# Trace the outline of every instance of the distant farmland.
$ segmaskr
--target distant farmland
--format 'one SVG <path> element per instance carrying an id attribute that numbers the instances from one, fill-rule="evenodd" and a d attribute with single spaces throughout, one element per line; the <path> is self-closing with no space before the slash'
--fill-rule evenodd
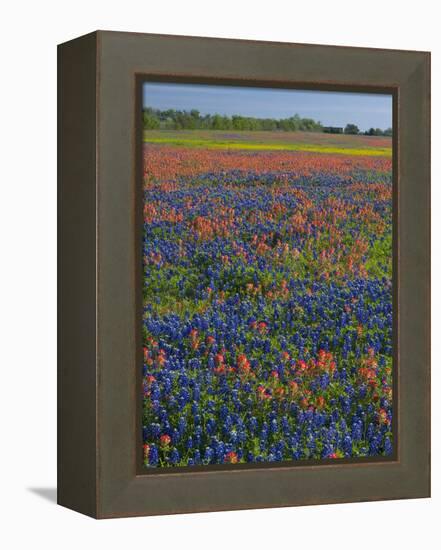
<path id="1" fill-rule="evenodd" d="M 166 145 L 215 149 L 225 149 L 257 151 L 261 150 L 286 151 L 302 151 L 316 153 L 376 156 L 390 157 L 392 153 L 392 141 L 390 137 L 369 136 L 361 135 L 329 134 L 318 132 L 286 132 L 264 131 L 243 132 L 239 131 L 193 130 L 144 130 L 144 142 Z"/>

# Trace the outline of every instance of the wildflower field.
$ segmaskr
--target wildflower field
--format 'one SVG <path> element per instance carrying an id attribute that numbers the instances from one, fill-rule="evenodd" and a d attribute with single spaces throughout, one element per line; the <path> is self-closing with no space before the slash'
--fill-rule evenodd
<path id="1" fill-rule="evenodd" d="M 145 467 L 161 467 L 377 456 L 392 454 L 392 171 L 390 139 L 360 136 L 332 136 L 321 134 L 240 133 L 232 135 L 216 132 L 171 133 L 146 131 L 144 147 L 143 335 L 144 341 L 143 394 L 143 454 Z"/>

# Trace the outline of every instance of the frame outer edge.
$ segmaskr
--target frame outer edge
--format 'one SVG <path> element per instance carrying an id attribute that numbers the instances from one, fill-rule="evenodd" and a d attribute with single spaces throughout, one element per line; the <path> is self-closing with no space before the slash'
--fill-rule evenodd
<path id="1" fill-rule="evenodd" d="M 97 265 L 99 316 L 98 384 L 96 389 L 98 396 L 97 470 L 101 481 L 97 487 L 99 517 L 115 517 L 239 509 L 421 497 L 427 496 L 430 465 L 429 400 L 418 407 L 424 425 L 421 439 L 414 431 L 407 439 L 406 461 L 387 464 L 332 466 L 333 473 L 325 474 L 325 466 L 292 468 L 292 474 L 281 468 L 276 474 L 271 469 L 240 472 L 175 473 L 169 476 L 134 476 L 131 443 L 127 434 L 127 419 L 131 414 L 131 382 L 127 382 L 130 375 L 132 354 L 130 329 L 133 319 L 132 289 L 124 290 L 126 281 L 131 280 L 132 270 L 127 263 L 133 255 L 126 250 L 133 245 L 125 240 L 131 233 L 132 214 L 125 210 L 130 202 L 130 179 L 132 159 L 127 158 L 131 122 L 127 115 L 133 107 L 128 89 L 129 76 L 162 65 L 164 75 L 186 55 L 183 72 L 191 75 L 191 65 L 201 68 L 199 75 L 209 78 L 217 72 L 207 63 L 208 53 L 197 53 L 205 39 L 186 37 L 169 37 L 104 31 L 97 34 L 103 38 L 98 60 L 102 73 L 96 108 L 102 112 L 97 117 L 100 157 L 97 162 L 99 210 L 97 251 L 100 261 Z M 413 168 L 430 159 L 427 150 L 431 129 L 423 123 L 430 117 L 429 70 L 430 54 L 389 50 L 372 50 L 372 57 L 366 49 L 338 47 L 334 50 L 336 67 L 340 57 L 346 68 L 358 83 L 362 81 L 358 60 L 373 65 L 364 81 L 374 86 L 379 74 L 383 82 L 389 83 L 387 69 L 393 65 L 389 85 L 405 88 L 414 71 L 424 62 L 426 66 L 413 96 L 418 104 L 419 122 L 416 129 L 416 141 L 403 137 L 403 151 L 408 155 L 410 144 L 417 143 L 418 160 L 407 160 Z M 417 231 L 416 241 L 423 251 L 424 279 L 416 283 L 423 300 L 418 316 L 424 339 L 416 345 L 428 360 L 420 363 L 422 379 L 417 389 L 418 398 L 426 398 L 429 380 L 430 298 L 430 249 L 426 248 L 431 226 L 408 218 L 404 222 Z M 234 48 L 246 58 L 260 60 L 249 71 L 261 74 L 261 64 L 266 68 L 269 60 L 251 56 L 258 53 L 282 53 L 288 61 L 287 48 L 295 48 L 288 55 L 304 52 L 308 58 L 320 53 L 324 65 L 333 47 L 284 44 L 276 45 L 238 40 Z M 423 210 L 428 215 L 430 196 L 430 166 L 424 166 L 421 173 Z M 205 42 L 207 49 L 222 60 L 234 41 L 211 39 Z M 318 64 L 312 73 L 300 68 L 297 74 L 307 74 L 303 82 L 319 81 Z M 322 476 L 329 486 L 320 486 L 311 492 L 309 481 L 315 484 Z M 421 442 L 421 446 L 412 457 L 412 440 Z M 267 487 L 264 500 L 259 498 L 260 484 Z M 413 186 L 406 199 L 412 201 L 417 191 Z M 377 54 L 382 66 L 376 69 L 373 59 Z M 412 338 L 407 324 L 402 338 Z M 280 493 L 271 496 L 276 480 Z M 289 494 L 288 480 L 297 494 Z M 239 65 L 233 63 L 232 78 Z M 408 401 L 406 417 L 411 414 Z M 180 52 L 179 44 L 187 46 Z M 124 301 L 121 292 L 130 299 Z M 150 61 L 152 51 L 156 60 Z M 225 66 L 220 72 L 226 74 Z"/>

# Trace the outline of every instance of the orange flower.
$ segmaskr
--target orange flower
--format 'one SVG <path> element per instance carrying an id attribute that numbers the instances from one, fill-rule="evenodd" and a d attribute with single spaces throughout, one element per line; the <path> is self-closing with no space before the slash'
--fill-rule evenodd
<path id="1" fill-rule="evenodd" d="M 298 383 L 295 381 L 293 380 L 289 382 L 290 390 L 293 395 L 295 395 L 298 391 Z"/>
<path id="2" fill-rule="evenodd" d="M 171 441 L 171 437 L 169 435 L 165 434 L 164 434 L 160 436 L 160 443 L 161 447 L 168 447 Z"/>
<path id="3" fill-rule="evenodd" d="M 225 462 L 233 464 L 236 464 L 238 461 L 238 457 L 236 453 L 232 451 L 228 453 L 227 454 L 225 457 Z"/>
<path id="4" fill-rule="evenodd" d="M 383 424 L 387 424 L 388 422 L 387 414 L 386 410 L 382 409 L 381 408 L 378 412 L 378 419 L 379 423 Z"/>

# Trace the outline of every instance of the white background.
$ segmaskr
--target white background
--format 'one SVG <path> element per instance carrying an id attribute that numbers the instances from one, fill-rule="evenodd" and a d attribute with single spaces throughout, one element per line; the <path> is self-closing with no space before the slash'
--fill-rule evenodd
<path id="1" fill-rule="evenodd" d="M 439 536 L 441 507 L 439 363 L 436 348 L 439 339 L 441 298 L 438 282 L 441 275 L 440 254 L 441 225 L 440 158 L 440 32 L 435 1 L 346 1 L 336 0 L 286 1 L 230 0 L 214 1 L 85 0 L 65 1 L 38 0 L 3 3 L 1 14 L 0 160 L 0 290 L 1 355 L 0 416 L 0 502 L 1 512 L 0 544 L 5 548 L 92 548 L 98 544 L 106 549 L 123 548 L 229 549 L 233 548 L 358 549 L 420 547 L 433 548 L 437 545 L 431 537 Z M 433 411 L 433 499 L 385 502 L 144 518 L 95 521 L 55 505 L 56 463 L 56 44 L 97 29 L 132 31 L 313 43 L 426 50 L 432 50 L 433 142 Z"/>

